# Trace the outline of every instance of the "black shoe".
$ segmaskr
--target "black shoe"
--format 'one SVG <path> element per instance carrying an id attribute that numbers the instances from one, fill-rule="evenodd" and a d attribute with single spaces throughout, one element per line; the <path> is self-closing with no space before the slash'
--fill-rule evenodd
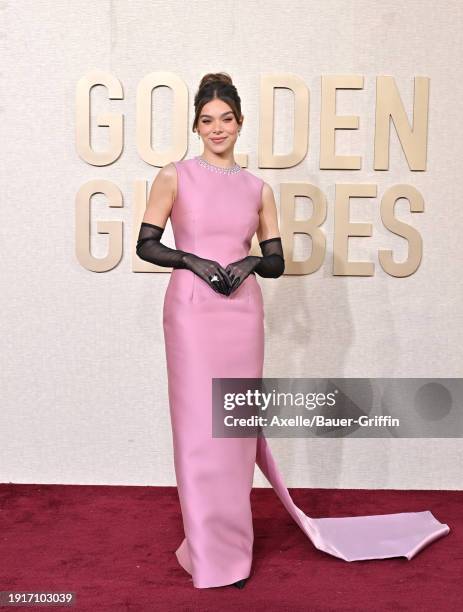
<path id="1" fill-rule="evenodd" d="M 247 579 L 243 579 L 239 580 L 232 584 L 236 587 L 236 588 L 243 589 L 246 583 Z"/>

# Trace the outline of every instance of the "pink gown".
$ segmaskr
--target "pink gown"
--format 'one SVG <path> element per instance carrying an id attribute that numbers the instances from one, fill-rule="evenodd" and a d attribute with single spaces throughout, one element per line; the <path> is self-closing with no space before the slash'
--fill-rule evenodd
<path id="1" fill-rule="evenodd" d="M 201 279 L 187 269 L 173 269 L 164 298 L 163 321 L 168 379 L 168 390 L 176 476 L 185 537 L 176 551 L 177 561 L 192 577 L 194 587 L 203 588 L 227 585 L 250 575 L 253 545 L 253 530 L 250 497 L 256 462 L 294 520 L 318 549 L 347 561 L 403 556 L 410 559 L 431 542 L 449 533 L 449 526 L 441 523 L 428 511 L 369 516 L 312 519 L 295 505 L 284 483 L 265 438 L 212 438 L 212 378 L 259 378 L 263 376 L 264 346 L 264 314 L 262 293 L 255 275 L 251 274 L 237 290 L 228 297 L 215 292 Z M 171 221 L 177 248 L 218 262 L 224 266 L 249 254 L 252 239 L 257 229 L 263 181 L 245 169 L 234 172 L 222 172 L 201 163 L 194 157 L 176 163 L 177 175 L 177 197 L 172 208 Z"/>

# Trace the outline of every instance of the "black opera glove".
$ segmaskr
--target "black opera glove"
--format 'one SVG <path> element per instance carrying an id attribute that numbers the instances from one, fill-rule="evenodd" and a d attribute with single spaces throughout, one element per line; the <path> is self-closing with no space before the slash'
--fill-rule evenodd
<path id="1" fill-rule="evenodd" d="M 255 269 L 261 260 L 261 257 L 255 256 L 247 256 L 239 260 L 228 264 L 225 270 L 229 277 L 231 282 L 231 288 L 230 293 L 236 290 Z"/>
<path id="2" fill-rule="evenodd" d="M 189 269 L 205 281 L 214 291 L 228 295 L 230 290 L 231 284 L 225 271 L 218 262 L 205 259 L 184 251 L 170 248 L 160 242 L 162 236 L 165 228 L 146 222 L 142 222 L 137 242 L 136 251 L 139 258 L 163 267 L 171 267 L 177 269 Z"/>
<path id="3" fill-rule="evenodd" d="M 142 259 L 151 263 L 164 267 L 185 268 L 183 260 L 184 251 L 172 249 L 159 242 L 164 232 L 164 228 L 147 222 L 142 222 L 140 228 L 139 234 L 136 247 L 136 254 Z"/>
<path id="4" fill-rule="evenodd" d="M 228 275 L 221 265 L 217 262 L 212 260 L 202 258 L 191 253 L 186 253 L 183 258 L 184 261 L 187 268 L 193 272 L 203 280 L 215 291 L 228 296 L 231 289 L 231 282 Z"/>
<path id="5" fill-rule="evenodd" d="M 285 266 L 281 237 L 275 237 L 259 242 L 261 250 L 263 256 L 248 256 L 240 260 L 228 264 L 225 270 L 228 274 L 232 283 L 232 292 L 238 288 L 250 273 L 256 273 L 262 277 L 277 278 L 283 274 Z"/>
<path id="6" fill-rule="evenodd" d="M 263 256 L 255 269 L 255 273 L 262 277 L 271 278 L 277 278 L 283 274 L 285 269 L 285 263 L 281 237 L 272 238 L 259 242 Z"/>

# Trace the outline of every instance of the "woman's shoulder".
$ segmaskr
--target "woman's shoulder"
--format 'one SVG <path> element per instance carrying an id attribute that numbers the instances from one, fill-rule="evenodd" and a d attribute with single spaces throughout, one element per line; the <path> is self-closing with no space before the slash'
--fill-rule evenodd
<path id="1" fill-rule="evenodd" d="M 163 165 L 162 170 L 167 172 L 168 173 L 175 173 L 175 171 L 179 168 L 180 168 L 190 161 L 189 159 L 182 159 L 184 160 L 172 161 L 168 163 L 164 166 Z"/>
<path id="2" fill-rule="evenodd" d="M 161 168 L 160 172 L 162 172 L 166 178 L 173 180 L 177 179 L 179 172 L 190 167 L 194 166 L 194 158 L 189 158 L 176 161 L 171 161 Z"/>
<path id="3" fill-rule="evenodd" d="M 241 172 L 246 179 L 250 182 L 255 184 L 257 186 L 262 187 L 264 183 L 263 179 L 252 172 L 246 168 L 242 168 Z"/>

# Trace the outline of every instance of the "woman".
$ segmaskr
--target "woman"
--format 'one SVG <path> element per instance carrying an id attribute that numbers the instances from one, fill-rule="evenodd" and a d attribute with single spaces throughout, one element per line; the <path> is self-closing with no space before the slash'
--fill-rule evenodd
<path id="1" fill-rule="evenodd" d="M 243 123 L 239 97 L 230 77 L 224 73 L 203 76 L 196 97 L 193 129 L 203 141 L 205 152 L 200 156 L 167 165 L 159 171 L 152 186 L 137 245 L 137 255 L 146 261 L 173 268 L 164 299 L 163 319 L 175 468 L 185 536 L 176 553 L 179 564 L 192 575 L 194 587 L 205 588 L 232 584 L 242 589 L 251 571 L 253 535 L 250 495 L 256 461 L 293 518 L 319 549 L 346 560 L 381 558 L 404 555 L 410 558 L 428 543 L 450 531 L 427 512 L 366 517 L 311 519 L 294 504 L 281 478 L 265 438 L 212 438 L 211 393 L 212 378 L 261 378 L 263 374 L 264 340 L 264 316 L 262 294 L 255 275 L 276 279 L 284 273 L 284 259 L 273 192 L 269 185 L 235 163 L 233 151 Z M 177 249 L 169 249 L 159 241 L 170 215 Z M 262 251 L 262 257 L 248 255 L 255 232 Z"/>

